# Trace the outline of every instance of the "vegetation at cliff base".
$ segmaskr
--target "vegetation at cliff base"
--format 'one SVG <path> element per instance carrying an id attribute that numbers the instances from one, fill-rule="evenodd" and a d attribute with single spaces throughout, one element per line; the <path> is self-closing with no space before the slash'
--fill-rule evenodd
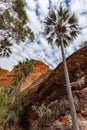
<path id="1" fill-rule="evenodd" d="M 3 130 L 7 130 L 8 127 L 10 129 L 9 123 L 12 122 L 13 122 L 13 126 L 16 122 L 17 124 L 18 118 L 18 113 L 21 111 L 23 111 L 23 109 L 20 103 L 21 102 L 19 102 L 14 109 L 13 105 L 23 96 L 23 92 L 22 92 L 17 88 L 14 86 L 10 85 L 8 86 L 4 86 L 0 91 L 0 125 L 2 129 Z"/>

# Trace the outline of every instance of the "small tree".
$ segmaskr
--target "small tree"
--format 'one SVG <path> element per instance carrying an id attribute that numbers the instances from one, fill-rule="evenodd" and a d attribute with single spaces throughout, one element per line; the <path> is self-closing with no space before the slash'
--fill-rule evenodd
<path id="1" fill-rule="evenodd" d="M 13 84 L 17 87 L 18 86 L 19 87 L 24 80 L 28 74 L 30 74 L 33 70 L 32 61 L 29 61 L 28 59 L 24 60 L 26 61 L 20 62 L 19 63 L 15 68 L 15 70 L 13 80 Z"/>
<path id="2" fill-rule="evenodd" d="M 56 13 L 54 10 L 50 11 L 47 17 L 46 16 L 45 25 L 45 31 L 44 31 L 46 36 L 47 36 L 48 43 L 55 43 L 56 45 L 61 47 L 62 57 L 63 58 L 64 70 L 66 82 L 67 88 L 68 96 L 71 112 L 72 120 L 72 124 L 73 130 L 79 130 L 79 128 L 77 118 L 76 111 L 73 98 L 71 88 L 70 81 L 69 77 L 68 70 L 65 57 L 64 51 L 64 47 L 67 47 L 68 46 L 70 41 L 77 37 L 78 31 L 77 24 L 77 20 L 74 13 L 73 15 L 69 14 L 68 10 L 64 9 L 61 5 L 59 9 Z"/>

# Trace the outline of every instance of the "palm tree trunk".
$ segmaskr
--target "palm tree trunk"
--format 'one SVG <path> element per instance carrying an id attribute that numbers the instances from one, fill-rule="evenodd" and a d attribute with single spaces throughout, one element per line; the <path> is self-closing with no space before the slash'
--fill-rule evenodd
<path id="1" fill-rule="evenodd" d="M 68 71 L 68 70 L 67 66 L 64 52 L 64 47 L 63 40 L 61 37 L 61 49 L 63 61 L 64 66 L 64 70 L 66 83 L 68 95 L 68 98 L 70 106 L 71 113 L 72 121 L 72 126 L 73 130 L 79 130 L 79 127 L 77 118 L 76 111 L 73 98 L 71 87 L 70 82 Z"/>

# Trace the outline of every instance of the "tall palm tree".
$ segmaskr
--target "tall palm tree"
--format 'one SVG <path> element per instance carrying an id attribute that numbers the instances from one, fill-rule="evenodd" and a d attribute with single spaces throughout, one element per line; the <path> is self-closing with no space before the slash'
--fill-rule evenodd
<path id="1" fill-rule="evenodd" d="M 78 26 L 77 22 L 78 22 L 75 16 L 75 14 L 71 15 L 72 14 L 69 14 L 68 10 L 65 9 L 61 6 L 60 6 L 58 11 L 54 11 L 54 10 L 49 11 L 49 13 L 45 20 L 45 28 L 44 32 L 47 37 L 48 43 L 55 43 L 56 45 L 61 47 L 62 56 L 64 65 L 64 70 L 66 82 L 67 88 L 68 96 L 70 107 L 72 119 L 72 124 L 73 130 L 79 130 L 79 127 L 77 119 L 76 111 L 73 98 L 71 88 L 69 76 L 66 62 L 64 51 L 64 47 L 68 46 L 70 41 L 71 41 L 75 38 L 76 38 L 78 33 L 78 29 L 77 26 Z"/>

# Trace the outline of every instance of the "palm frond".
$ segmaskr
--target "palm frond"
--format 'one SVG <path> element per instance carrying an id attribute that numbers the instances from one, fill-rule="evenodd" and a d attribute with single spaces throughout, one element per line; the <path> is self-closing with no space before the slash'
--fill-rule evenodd
<path id="1" fill-rule="evenodd" d="M 54 32 L 50 33 L 50 37 L 53 38 L 55 36 L 55 32 L 53 31 Z"/>
<path id="2" fill-rule="evenodd" d="M 56 19 L 56 15 L 54 11 L 52 10 L 53 11 L 49 11 L 49 14 L 47 18 L 46 16 L 46 19 L 44 23 L 48 25 L 55 25 Z"/>
<path id="3" fill-rule="evenodd" d="M 46 25 L 53 25 L 55 23 L 51 20 L 53 19 L 50 19 L 48 16 L 44 22 Z"/>
<path id="4" fill-rule="evenodd" d="M 53 38 L 52 37 L 48 37 L 47 39 L 48 43 L 52 44 L 53 40 Z"/>
<path id="5" fill-rule="evenodd" d="M 71 42 L 73 39 L 72 37 L 66 34 L 64 34 L 64 39 L 66 39 L 66 40 Z"/>
<path id="6" fill-rule="evenodd" d="M 63 39 L 64 48 L 65 47 L 67 47 L 69 45 L 67 40 Z"/>
<path id="7" fill-rule="evenodd" d="M 63 18 L 59 18 L 58 22 L 57 23 L 58 25 L 62 25 L 63 21 Z"/>
<path id="8" fill-rule="evenodd" d="M 49 43 L 51 43 L 55 41 L 55 44 L 58 46 L 62 45 L 61 44 L 61 37 L 63 38 L 64 46 L 66 47 L 68 45 L 68 41 L 70 42 L 75 38 L 77 37 L 78 31 L 78 24 L 77 19 L 75 15 L 76 14 L 70 15 L 68 11 L 69 10 L 64 9 L 61 5 L 59 9 L 56 14 L 54 10 L 53 12 L 53 10 L 49 12 L 47 19 L 46 17 L 45 26 L 45 35 L 47 35 L 48 44 Z"/>
<path id="9" fill-rule="evenodd" d="M 55 41 L 56 45 L 59 47 L 61 45 L 61 41 L 58 37 Z"/>
<path id="10" fill-rule="evenodd" d="M 49 27 L 45 27 L 45 29 L 44 34 L 47 35 L 53 30 Z"/>
<path id="11" fill-rule="evenodd" d="M 58 12 L 58 16 L 61 17 L 63 16 L 63 10 L 62 6 L 60 6 Z"/>
<path id="12" fill-rule="evenodd" d="M 75 23 L 76 24 L 77 23 L 77 19 L 74 13 L 69 19 L 68 22 L 70 24 L 74 24 Z"/>
<path id="13" fill-rule="evenodd" d="M 72 38 L 76 38 L 78 33 L 80 32 L 74 30 L 70 32 L 70 34 Z"/>
<path id="14" fill-rule="evenodd" d="M 70 27 L 71 31 L 72 29 L 76 29 L 77 31 L 77 27 L 78 25 L 77 24 L 74 24 L 70 25 Z"/>
<path id="15" fill-rule="evenodd" d="M 63 20 L 66 21 L 69 17 L 69 15 L 68 10 L 64 10 L 63 16 Z"/>
<path id="16" fill-rule="evenodd" d="M 49 16 L 52 21 L 54 22 L 52 23 L 56 22 L 56 15 L 54 11 L 55 10 L 53 10 L 49 12 Z"/>

